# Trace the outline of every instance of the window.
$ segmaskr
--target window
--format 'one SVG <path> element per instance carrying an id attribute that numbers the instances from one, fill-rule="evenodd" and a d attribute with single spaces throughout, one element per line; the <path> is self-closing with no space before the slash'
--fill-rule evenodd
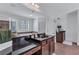
<path id="1" fill-rule="evenodd" d="M 34 19 L 29 20 L 29 24 L 28 22 L 29 26 L 29 31 L 33 31 L 34 23 Z"/>
<path id="2" fill-rule="evenodd" d="M 33 30 L 33 26 L 34 22 L 33 21 L 35 20 L 31 19 L 27 19 L 29 20 L 19 20 L 17 21 L 18 29 L 17 31 L 22 32 L 34 31 Z"/>
<path id="3" fill-rule="evenodd" d="M 16 23 L 17 22 L 13 21 L 11 23 L 11 32 L 16 32 Z"/>

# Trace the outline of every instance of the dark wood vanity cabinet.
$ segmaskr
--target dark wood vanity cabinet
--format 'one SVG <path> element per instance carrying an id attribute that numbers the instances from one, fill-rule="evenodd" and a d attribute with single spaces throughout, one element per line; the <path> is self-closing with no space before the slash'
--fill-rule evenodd
<path id="1" fill-rule="evenodd" d="M 65 39 L 65 31 L 59 31 L 61 32 L 56 32 L 56 42 L 60 43 L 64 43 L 63 42 Z"/>
<path id="2" fill-rule="evenodd" d="M 44 55 L 49 55 L 49 44 L 48 40 L 42 42 L 41 50 L 41 54 Z"/>
<path id="3" fill-rule="evenodd" d="M 49 39 L 49 53 L 51 56 L 52 52 L 53 54 L 55 50 L 55 46 L 54 37 L 53 37 Z"/>
<path id="4" fill-rule="evenodd" d="M 43 41 L 42 41 L 41 45 L 42 43 L 41 47 L 41 51 L 40 49 L 42 55 L 50 55 L 54 53 L 55 49 L 54 37 L 49 38 L 47 40 Z"/>
<path id="5" fill-rule="evenodd" d="M 49 55 L 49 47 L 48 46 L 50 45 L 46 44 L 45 46 L 42 46 L 42 52 L 41 50 L 42 54 L 43 55 Z"/>

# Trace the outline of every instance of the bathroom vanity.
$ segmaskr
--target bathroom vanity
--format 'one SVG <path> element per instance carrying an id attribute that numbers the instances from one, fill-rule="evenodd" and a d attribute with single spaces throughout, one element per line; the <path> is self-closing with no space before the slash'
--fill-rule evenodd
<path id="1" fill-rule="evenodd" d="M 50 55 L 50 54 L 54 53 L 55 48 L 54 37 L 54 36 L 38 37 L 32 38 L 31 38 L 30 34 L 29 36 L 24 36 L 16 37 L 12 39 L 13 41 L 13 48 L 12 55 Z"/>
<path id="2" fill-rule="evenodd" d="M 60 32 L 56 32 L 56 42 L 61 43 L 63 43 L 65 39 L 65 31 L 58 31 Z"/>

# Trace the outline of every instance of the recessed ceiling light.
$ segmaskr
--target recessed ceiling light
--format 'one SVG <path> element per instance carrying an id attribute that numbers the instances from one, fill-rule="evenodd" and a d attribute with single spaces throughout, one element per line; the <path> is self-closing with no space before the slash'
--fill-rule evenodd
<path id="1" fill-rule="evenodd" d="M 29 15 L 32 16 L 34 15 Z"/>
<path id="2" fill-rule="evenodd" d="M 35 5 L 33 2 L 32 5 Z"/>

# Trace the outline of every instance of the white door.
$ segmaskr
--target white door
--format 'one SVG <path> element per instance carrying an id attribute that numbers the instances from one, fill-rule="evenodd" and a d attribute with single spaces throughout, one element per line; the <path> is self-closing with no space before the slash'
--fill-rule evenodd
<path id="1" fill-rule="evenodd" d="M 67 26 L 66 35 L 66 39 L 67 41 L 76 42 L 77 40 L 77 11 L 70 13 L 67 15 Z"/>

